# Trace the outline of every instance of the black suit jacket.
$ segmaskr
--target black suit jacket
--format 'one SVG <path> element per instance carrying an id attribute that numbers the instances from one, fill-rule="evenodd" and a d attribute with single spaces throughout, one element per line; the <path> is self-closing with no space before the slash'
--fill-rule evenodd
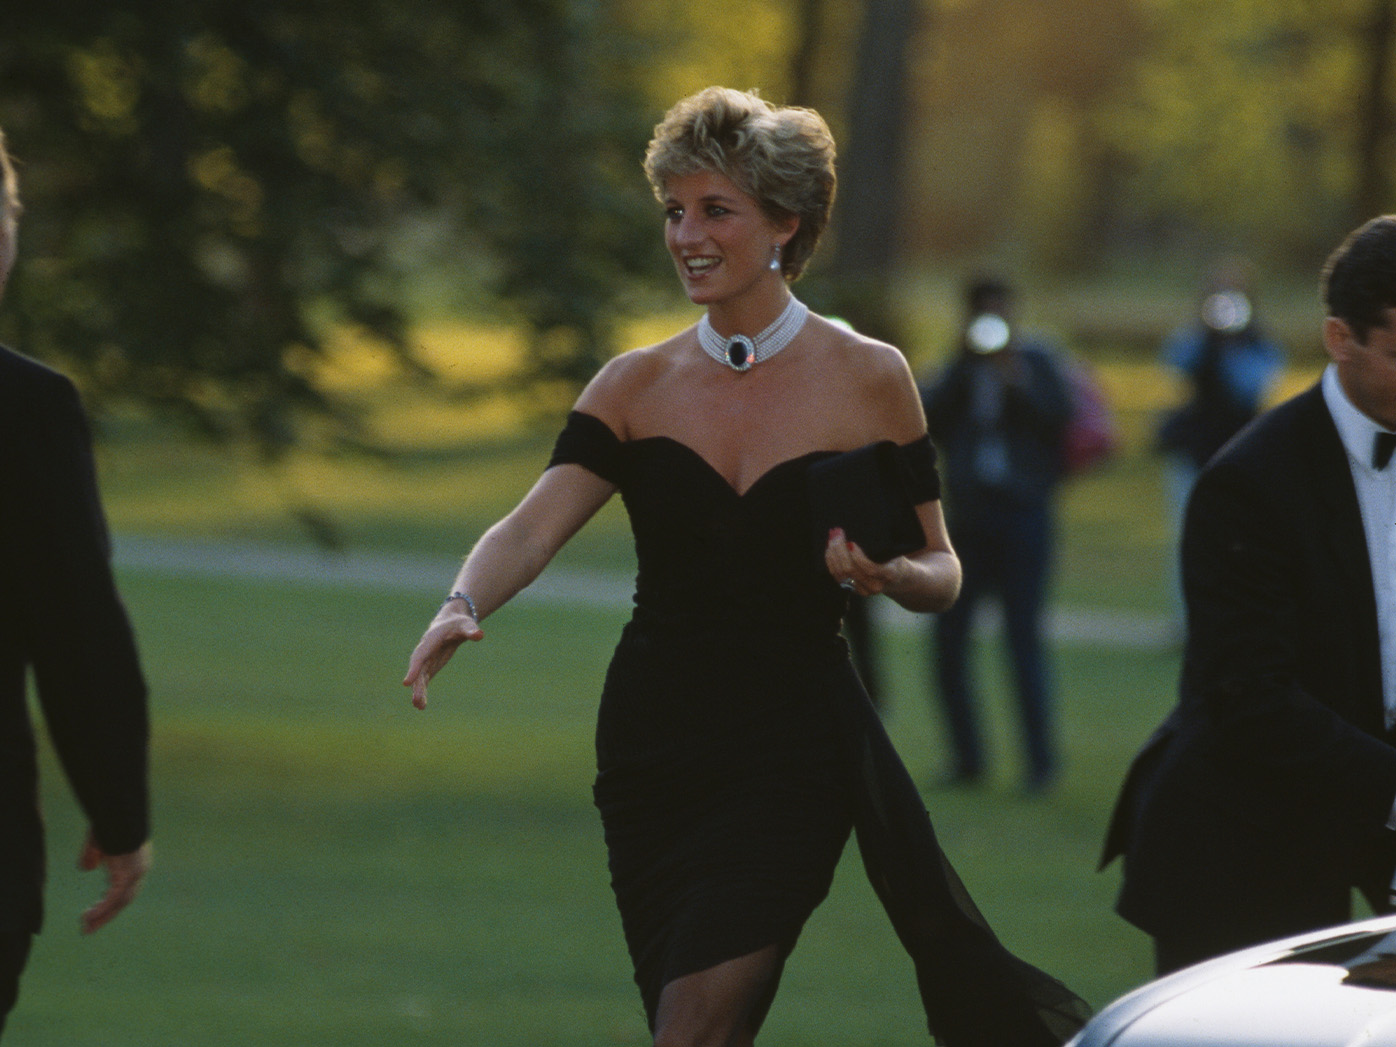
<path id="1" fill-rule="evenodd" d="M 25 682 L 30 670 L 55 750 L 99 844 L 109 853 L 126 853 L 140 846 L 148 837 L 146 693 L 130 625 L 111 577 L 107 531 L 97 492 L 87 424 L 75 389 L 64 376 L 0 346 L 0 931 L 39 930 L 44 853 L 37 799 L 36 753 Z"/>
<path id="2" fill-rule="evenodd" d="M 1199 477 L 1187 510 L 1181 554 L 1189 623 L 1179 704 L 1134 761 L 1107 837 L 1104 861 L 1125 854 L 1125 875 L 1118 911 L 1150 934 L 1230 939 L 1237 946 L 1346 920 L 1354 885 L 1382 909 L 1396 854 L 1396 834 L 1384 827 L 1396 796 L 1396 750 L 1385 728 L 1375 599 L 1364 533 L 1348 460 L 1318 385 L 1257 419 L 1215 457 Z"/>

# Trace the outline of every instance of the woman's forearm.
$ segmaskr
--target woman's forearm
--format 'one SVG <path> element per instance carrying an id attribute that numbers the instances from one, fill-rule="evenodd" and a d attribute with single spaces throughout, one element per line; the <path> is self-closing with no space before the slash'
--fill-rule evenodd
<path id="1" fill-rule="evenodd" d="M 926 550 L 921 553 L 903 558 L 898 575 L 881 591 L 909 611 L 921 613 L 939 613 L 949 608 L 958 596 L 961 582 L 960 562 L 953 552 L 942 550 Z"/>
<path id="2" fill-rule="evenodd" d="M 563 465 L 546 471 L 531 491 L 512 512 L 488 529 L 473 547 L 456 576 L 453 591 L 469 595 L 481 620 L 508 602 L 511 598 L 534 581 L 565 543 L 609 498 L 616 488 L 578 465 Z"/>
<path id="3" fill-rule="evenodd" d="M 511 514 L 488 529 L 471 550 L 457 574 L 450 592 L 468 594 L 478 615 L 477 621 L 482 621 L 533 582 L 547 565 L 556 551 L 539 547 L 525 536 Z"/>

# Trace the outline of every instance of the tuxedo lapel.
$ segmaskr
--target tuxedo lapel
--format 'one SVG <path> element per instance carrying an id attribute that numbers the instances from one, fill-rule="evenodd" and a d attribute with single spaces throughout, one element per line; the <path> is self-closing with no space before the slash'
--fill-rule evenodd
<path id="1" fill-rule="evenodd" d="M 1380 651 L 1375 594 L 1365 531 L 1347 454 L 1318 386 L 1309 392 L 1301 431 L 1304 467 L 1300 475 L 1315 506 L 1312 540 L 1325 551 L 1334 567 L 1333 588 L 1328 595 L 1328 606 L 1317 611 L 1335 614 L 1348 622 L 1355 649 L 1362 661 L 1362 675 L 1376 681 L 1376 692 L 1380 693 Z"/>

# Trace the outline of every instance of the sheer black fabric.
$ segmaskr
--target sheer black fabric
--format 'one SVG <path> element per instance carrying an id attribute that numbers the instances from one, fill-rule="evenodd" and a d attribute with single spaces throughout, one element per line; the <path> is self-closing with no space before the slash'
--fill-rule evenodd
<path id="1" fill-rule="evenodd" d="M 931 1031 L 947 1047 L 1027 1047 L 1059 1043 L 1078 1027 L 1086 1007 L 1059 983 L 1019 960 L 998 944 L 942 854 L 914 784 L 888 740 L 849 662 L 838 628 L 847 600 L 809 540 L 808 466 L 835 453 L 821 450 L 778 464 L 741 494 L 691 448 L 666 436 L 621 442 L 599 419 L 574 411 L 557 444 L 551 464 L 578 463 L 619 486 L 635 536 L 638 565 L 634 610 L 608 670 L 598 718 L 596 799 L 605 830 L 613 886 L 642 997 L 652 1026 L 660 992 L 670 980 L 773 945 L 786 957 L 810 913 L 824 899 L 851 829 L 855 826 L 868 875 L 914 963 Z M 937 495 L 934 451 L 926 437 L 897 449 L 922 501 Z"/>
<path id="2" fill-rule="evenodd" d="M 1059 981 L 1015 956 L 999 942 L 937 842 L 932 824 L 914 784 L 891 743 L 874 708 L 866 699 L 849 702 L 843 708 L 856 766 L 855 821 L 858 842 L 867 875 L 916 969 L 918 985 L 932 1036 L 948 1047 L 1050 1047 L 1068 1040 L 1090 1017 L 1090 1007 Z"/>

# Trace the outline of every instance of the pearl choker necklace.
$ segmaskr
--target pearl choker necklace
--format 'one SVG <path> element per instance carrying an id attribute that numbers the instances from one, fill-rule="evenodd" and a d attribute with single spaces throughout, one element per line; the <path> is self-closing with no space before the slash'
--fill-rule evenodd
<path id="1" fill-rule="evenodd" d="M 725 339 L 713 328 L 706 312 L 697 324 L 700 344 L 707 355 L 738 372 L 746 372 L 755 364 L 769 359 L 788 345 L 802 329 L 809 312 L 808 307 L 792 295 L 786 307 L 773 323 L 753 337 L 741 334 L 737 334 Z"/>

